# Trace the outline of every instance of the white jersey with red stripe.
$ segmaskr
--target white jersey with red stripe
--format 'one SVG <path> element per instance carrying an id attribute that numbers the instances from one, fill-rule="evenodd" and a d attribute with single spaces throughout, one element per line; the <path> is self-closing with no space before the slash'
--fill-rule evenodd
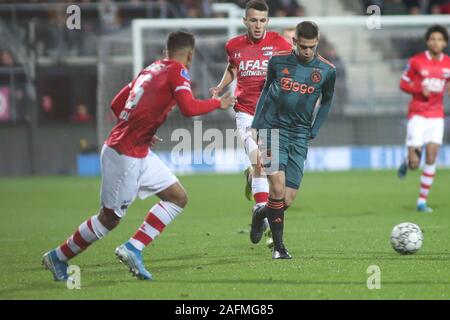
<path id="1" fill-rule="evenodd" d="M 410 119 L 415 116 L 419 116 L 427 118 L 444 118 L 444 110 L 443 97 L 445 93 L 447 84 L 450 80 L 450 57 L 442 53 L 437 59 L 433 59 L 428 51 L 424 52 L 412 57 L 409 61 L 406 69 L 402 76 L 400 86 L 403 91 L 412 95 L 412 99 L 409 105 L 408 119 Z M 430 94 L 427 98 L 423 93 L 424 88 L 428 90 Z"/>

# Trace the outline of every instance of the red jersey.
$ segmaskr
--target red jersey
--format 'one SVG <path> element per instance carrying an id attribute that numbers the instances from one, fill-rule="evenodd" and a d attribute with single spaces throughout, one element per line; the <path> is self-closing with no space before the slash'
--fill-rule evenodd
<path id="1" fill-rule="evenodd" d="M 433 60 L 429 52 L 426 51 L 414 56 L 410 59 L 406 69 L 402 76 L 400 87 L 403 91 L 412 94 L 412 99 L 409 105 L 408 119 L 416 115 L 428 118 L 444 118 L 444 110 L 443 97 L 445 93 L 447 81 L 450 81 L 450 57 L 442 53 L 438 60 Z M 423 88 L 426 88 L 430 93 L 429 97 L 423 96 Z"/>
<path id="2" fill-rule="evenodd" d="M 126 86 L 116 95 L 111 104 L 111 108 L 119 119 L 105 143 L 120 153 L 133 157 L 142 158 L 148 154 L 150 142 L 159 127 L 163 124 L 169 113 L 177 103 L 183 116 L 194 116 L 207 113 L 220 107 L 220 99 L 196 100 L 192 94 L 189 74 L 184 65 L 174 60 L 164 59 L 155 62 L 141 71 L 134 81 Z"/>
<path id="3" fill-rule="evenodd" d="M 258 41 L 254 42 L 246 35 L 240 35 L 228 41 L 225 46 L 228 57 L 228 61 L 237 71 L 237 85 L 235 93 L 237 100 L 235 107 L 235 111 L 241 111 L 249 114 L 254 115 L 257 102 L 265 82 L 268 62 L 273 53 L 281 51 L 292 50 L 292 45 L 279 34 L 275 32 L 266 32 L 264 36 Z"/>

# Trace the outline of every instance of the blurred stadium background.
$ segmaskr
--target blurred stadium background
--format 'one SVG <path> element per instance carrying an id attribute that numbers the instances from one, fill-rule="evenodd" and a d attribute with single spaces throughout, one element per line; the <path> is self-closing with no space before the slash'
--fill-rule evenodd
<path id="1" fill-rule="evenodd" d="M 98 175 L 98 150 L 115 120 L 109 110 L 109 103 L 116 92 L 132 79 L 134 66 L 133 45 L 135 38 L 132 31 L 133 19 L 156 19 L 146 23 L 150 26 L 158 21 L 174 25 L 180 19 L 198 19 L 214 24 L 211 19 L 225 21 L 226 27 L 193 29 L 193 20 L 186 20 L 184 27 L 193 31 L 197 36 L 197 52 L 191 73 L 197 98 L 208 98 L 208 89 L 219 81 L 226 65 L 224 45 L 231 34 L 244 32 L 241 20 L 245 0 L 231 1 L 193 0 L 115 1 L 110 0 L 69 2 L 65 1 L 0 1 L 0 118 L 0 176 L 37 174 L 42 175 Z M 423 37 L 427 26 L 438 22 L 450 27 L 450 0 L 393 0 L 389 1 L 327 0 L 310 1 L 300 0 L 269 0 L 271 22 L 268 29 L 283 33 L 304 19 L 321 19 L 322 39 L 319 52 L 338 67 L 338 75 L 334 107 L 318 139 L 314 143 L 309 155 L 308 168 L 312 170 L 382 169 L 393 168 L 402 160 L 408 96 L 400 92 L 398 84 L 407 59 L 425 48 Z M 142 53 L 145 64 L 162 57 L 165 39 L 171 27 L 142 28 Z M 158 135 L 165 140 L 156 148 L 165 161 L 170 163 L 170 150 L 177 141 L 171 141 L 171 134 L 175 128 L 193 129 L 193 119 L 184 118 L 176 109 Z M 202 128 L 235 129 L 234 111 L 218 112 L 197 119 L 205 120 Z M 66 26 L 67 8 L 71 3 L 81 7 L 81 30 L 69 30 Z M 391 21 L 378 29 L 367 28 L 366 21 L 371 13 L 366 10 L 369 5 L 379 5 L 384 21 Z M 177 171 L 239 171 L 243 166 L 221 167 L 178 167 L 175 160 L 171 165 Z M 450 149 L 446 146 L 440 156 L 440 166 L 450 167 Z M 450 132 L 447 128 L 445 142 L 449 142 Z M 450 116 L 445 120 L 449 129 Z M 446 96 L 446 108 L 448 112 L 449 102 Z"/>

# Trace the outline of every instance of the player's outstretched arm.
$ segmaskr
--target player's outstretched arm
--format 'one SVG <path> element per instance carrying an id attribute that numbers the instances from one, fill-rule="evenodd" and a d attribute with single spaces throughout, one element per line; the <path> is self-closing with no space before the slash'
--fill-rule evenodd
<path id="1" fill-rule="evenodd" d="M 232 82 L 233 82 L 236 77 L 236 68 L 234 67 L 229 63 L 228 63 L 227 67 L 224 72 L 223 76 L 219 84 L 215 87 L 213 87 L 209 89 L 210 93 L 213 97 L 217 97 L 223 90 L 226 87 Z"/>
<path id="2" fill-rule="evenodd" d="M 313 125 L 311 131 L 310 135 L 310 139 L 314 139 L 317 135 L 321 126 L 325 120 L 328 113 L 331 107 L 333 95 L 334 95 L 334 90 L 336 75 L 336 71 L 334 68 L 329 77 L 324 84 L 322 90 L 322 97 L 321 104 L 318 111 Z"/>
<path id="3" fill-rule="evenodd" d="M 219 98 L 221 105 L 220 109 L 222 109 L 224 110 L 234 106 L 236 102 L 236 98 L 230 93 L 228 92 L 226 93 L 220 97 Z"/>
<path id="4" fill-rule="evenodd" d="M 195 99 L 190 90 L 183 89 L 175 92 L 175 98 L 178 105 L 182 114 L 187 117 L 202 115 L 208 113 L 217 109 L 225 109 L 235 104 L 235 98 L 228 93 L 219 98 L 213 98 L 205 100 Z"/>

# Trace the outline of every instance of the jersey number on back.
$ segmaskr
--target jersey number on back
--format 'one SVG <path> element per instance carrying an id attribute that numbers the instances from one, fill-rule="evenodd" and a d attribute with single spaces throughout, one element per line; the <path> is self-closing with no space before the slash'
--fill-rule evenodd
<path id="1" fill-rule="evenodd" d="M 123 109 L 118 118 L 121 120 L 128 121 L 131 111 L 136 108 L 141 98 L 144 93 L 144 87 L 143 87 L 145 83 L 151 81 L 153 77 L 151 74 L 147 73 L 139 76 L 136 81 L 125 105 L 124 111 Z M 162 69 L 165 66 L 161 64 L 151 64 L 146 70 L 152 71 L 156 72 Z"/>

